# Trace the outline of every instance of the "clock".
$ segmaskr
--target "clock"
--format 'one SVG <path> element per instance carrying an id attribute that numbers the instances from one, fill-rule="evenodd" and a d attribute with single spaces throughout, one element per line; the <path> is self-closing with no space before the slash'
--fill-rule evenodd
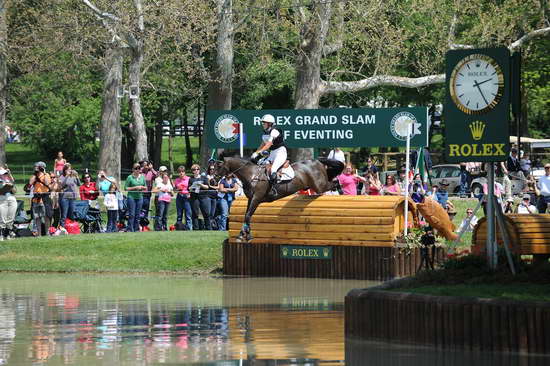
<path id="1" fill-rule="evenodd" d="M 504 75 L 500 66 L 492 57 L 482 54 L 471 54 L 458 62 L 452 71 L 449 85 L 451 97 L 457 108 L 466 114 L 473 115 L 480 115 L 488 112 L 497 106 L 503 96 L 504 86 Z"/>

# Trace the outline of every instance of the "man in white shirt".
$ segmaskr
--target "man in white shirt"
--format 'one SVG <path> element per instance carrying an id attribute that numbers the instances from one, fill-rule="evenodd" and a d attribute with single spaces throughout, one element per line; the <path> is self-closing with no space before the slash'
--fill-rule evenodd
<path id="1" fill-rule="evenodd" d="M 537 193 L 539 196 L 537 207 L 539 213 L 544 214 L 550 204 L 550 162 L 544 166 L 545 171 L 545 175 L 540 177 L 537 183 Z"/>
<path id="2" fill-rule="evenodd" d="M 345 154 L 344 153 L 341 149 L 337 147 L 330 151 L 327 157 L 328 159 L 332 159 L 337 160 L 345 164 L 346 162 Z"/>
<path id="3" fill-rule="evenodd" d="M 517 209 L 517 213 L 520 214 L 536 214 L 537 210 L 535 206 L 530 203 L 530 195 L 528 194 L 524 194 L 521 202 L 518 206 Z"/>

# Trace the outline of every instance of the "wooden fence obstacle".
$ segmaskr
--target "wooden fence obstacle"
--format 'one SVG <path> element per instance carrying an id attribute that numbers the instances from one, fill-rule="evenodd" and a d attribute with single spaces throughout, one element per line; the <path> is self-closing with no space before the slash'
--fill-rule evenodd
<path id="1" fill-rule="evenodd" d="M 243 222 L 247 203 L 246 199 L 238 199 L 232 204 L 229 228 L 229 239 L 224 245 L 224 274 L 236 275 L 338 278 L 384 280 L 414 274 L 421 258 L 417 250 L 407 251 L 396 247 L 396 238 L 404 229 L 404 196 L 299 196 L 295 195 L 269 203 L 262 203 L 252 217 L 251 227 L 253 239 L 248 243 L 238 243 L 237 238 Z M 332 259 L 297 259 L 281 258 L 281 246 L 305 246 L 330 247 L 332 251 Z M 409 222 L 413 222 L 413 215 L 409 212 Z"/>
<path id="2" fill-rule="evenodd" d="M 512 253 L 523 255 L 533 255 L 536 260 L 547 260 L 550 256 L 550 214 L 510 214 L 505 216 L 506 227 L 510 237 Z M 487 236 L 487 223 L 485 218 L 481 218 L 474 230 L 472 237 L 472 252 L 475 254 L 484 254 Z M 502 237 L 499 230 L 496 230 L 496 240 L 500 247 L 502 244 Z"/>

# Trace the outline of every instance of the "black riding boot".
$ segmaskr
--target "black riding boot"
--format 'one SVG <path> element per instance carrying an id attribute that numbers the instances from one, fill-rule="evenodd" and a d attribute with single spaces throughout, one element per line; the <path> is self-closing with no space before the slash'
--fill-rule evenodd
<path id="1" fill-rule="evenodd" d="M 277 192 L 275 188 L 275 185 L 277 181 L 277 173 L 274 172 L 273 174 L 272 172 L 269 178 L 269 182 L 271 187 L 270 189 L 270 193 L 273 195 L 277 195 Z"/>

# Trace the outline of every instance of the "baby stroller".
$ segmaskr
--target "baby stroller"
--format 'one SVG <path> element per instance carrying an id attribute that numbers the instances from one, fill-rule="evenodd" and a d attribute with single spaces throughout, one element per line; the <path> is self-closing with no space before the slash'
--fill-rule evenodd
<path id="1" fill-rule="evenodd" d="M 81 233 L 98 233 L 103 232 L 103 224 L 100 210 L 95 208 L 91 208 L 88 201 L 74 201 L 74 207 L 73 214 L 71 218 L 72 219 L 80 223 Z"/>
<path id="2" fill-rule="evenodd" d="M 24 201 L 20 200 L 17 200 L 17 205 L 16 214 L 14 220 L 13 230 L 18 237 L 28 236 L 32 236 L 32 232 L 30 229 L 32 219 L 29 213 L 24 210 Z"/>

